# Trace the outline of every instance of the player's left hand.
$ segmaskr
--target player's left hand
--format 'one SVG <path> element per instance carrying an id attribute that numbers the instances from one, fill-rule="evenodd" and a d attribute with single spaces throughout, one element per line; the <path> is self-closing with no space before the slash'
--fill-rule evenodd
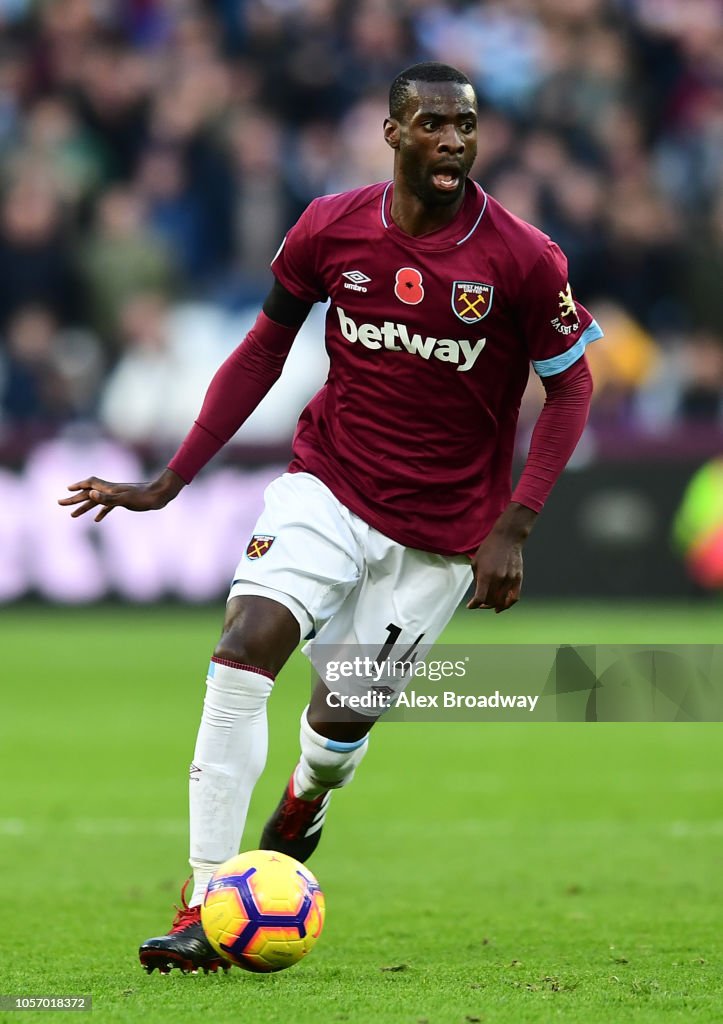
<path id="1" fill-rule="evenodd" d="M 156 479 L 149 482 L 129 483 L 113 483 L 94 476 L 67 486 L 69 491 L 76 492 L 70 497 L 59 499 L 58 504 L 62 506 L 76 506 L 70 516 L 76 518 L 101 506 L 95 517 L 95 522 L 101 522 L 115 507 L 123 507 L 131 511 L 145 511 L 162 509 L 181 492 L 185 482 L 174 472 L 167 468 Z"/>
<path id="2" fill-rule="evenodd" d="M 472 559 L 475 587 L 474 595 L 466 606 L 470 609 L 494 609 L 497 614 L 513 606 L 520 598 L 523 576 L 522 547 L 532 527 L 537 513 L 516 503 L 511 503 L 498 520 L 493 529 L 481 544 Z"/>

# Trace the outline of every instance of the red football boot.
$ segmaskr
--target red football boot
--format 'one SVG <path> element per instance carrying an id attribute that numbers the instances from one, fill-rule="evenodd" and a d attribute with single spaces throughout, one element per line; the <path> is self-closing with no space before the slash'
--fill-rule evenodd
<path id="1" fill-rule="evenodd" d="M 259 845 L 261 849 L 272 850 L 286 854 L 302 862 L 306 861 L 317 847 L 331 796 L 330 790 L 311 800 L 304 800 L 294 796 L 292 776 L 274 813 L 265 825 Z"/>
<path id="2" fill-rule="evenodd" d="M 139 955 L 141 964 L 149 974 L 157 968 L 161 974 L 168 974 L 172 968 L 178 968 L 184 973 L 197 973 L 199 969 L 207 973 L 216 973 L 219 968 L 228 970 L 231 965 L 214 950 L 205 936 L 200 917 L 200 906 L 189 907 L 186 901 L 185 894 L 191 879 L 188 878 L 181 889 L 181 907 L 176 907 L 176 913 L 170 931 L 165 935 L 148 939 L 140 946 Z"/>

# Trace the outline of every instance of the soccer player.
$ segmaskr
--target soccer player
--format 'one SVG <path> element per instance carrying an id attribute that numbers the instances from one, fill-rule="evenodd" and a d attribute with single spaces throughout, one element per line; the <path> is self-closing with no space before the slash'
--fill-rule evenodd
<path id="1" fill-rule="evenodd" d="M 253 787 L 264 767 L 267 749 L 266 703 L 276 677 L 302 637 L 311 658 L 316 644 L 372 645 L 389 657 L 437 639 L 473 579 L 475 588 L 467 607 L 507 611 L 520 597 L 523 543 L 584 428 L 592 388 L 584 347 L 603 332 L 572 296 L 565 257 L 548 236 L 512 215 L 468 177 L 477 149 L 476 97 L 466 76 L 446 64 L 422 63 L 405 70 L 393 81 L 383 135 L 394 154 L 393 180 L 314 200 L 287 235 L 271 265 L 275 279 L 254 327 L 213 377 L 197 421 L 166 469 L 152 483 L 118 484 L 91 477 L 70 486 L 74 517 L 95 509 L 98 522 L 118 506 L 137 511 L 164 508 L 235 433 L 279 377 L 297 331 L 314 303 L 330 299 L 325 332 L 330 364 L 328 379 L 299 417 L 290 469 L 268 487 L 261 516 L 233 577 L 223 631 L 210 663 L 202 717 L 190 773 L 190 859 L 194 883 L 168 934 L 145 941 L 139 951 L 146 969 L 215 970 L 224 964 L 204 938 L 198 909 L 215 866 L 238 852 Z M 322 681 L 301 717 L 300 758 L 258 844 L 306 860 L 317 845 L 332 791 L 349 783 L 366 752 L 373 715 L 349 714 L 332 722 Z M 528 458 L 513 494 L 510 481 L 516 422 L 531 363 L 545 384 L 547 399 L 534 430 Z"/>

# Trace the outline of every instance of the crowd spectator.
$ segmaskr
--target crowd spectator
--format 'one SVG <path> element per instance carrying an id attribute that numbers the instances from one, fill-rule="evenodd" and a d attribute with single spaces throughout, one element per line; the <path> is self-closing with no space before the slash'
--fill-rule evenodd
<path id="1" fill-rule="evenodd" d="M 95 407 L 98 389 L 105 367 L 99 343 L 91 333 L 84 329 L 61 327 L 51 307 L 36 304 L 20 307 L 9 319 L 3 332 L 0 352 L 0 438 L 14 431 L 28 441 L 46 437 L 60 427 L 76 419 L 91 415 Z"/>
<path id="2" fill-rule="evenodd" d="M 480 153 L 473 174 L 505 204 L 555 237 L 569 255 L 577 294 L 606 322 L 613 344 L 599 360 L 600 385 L 593 420 L 641 426 L 690 421 L 720 424 L 723 350 L 723 12 L 720 0 L 334 0 L 69 0 L 39 4 L 17 0 L 0 5 L 0 362 L 0 420 L 6 431 L 21 419 L 53 425 L 101 414 L 107 430 L 138 442 L 159 429 L 143 412 L 132 428 L 112 395 L 132 393 L 126 381 L 181 372 L 164 328 L 189 301 L 230 327 L 225 315 L 259 301 L 269 283 L 268 264 L 285 230 L 314 196 L 388 177 L 391 157 L 380 136 L 389 81 L 399 69 L 417 60 L 437 59 L 458 65 L 470 76 L 480 95 Z"/>
<path id="3" fill-rule="evenodd" d="M 5 325 L 15 312 L 26 305 L 36 303 L 46 304 L 61 321 L 69 322 L 82 314 L 81 294 L 73 275 L 72 246 L 68 233 L 62 229 L 60 201 L 51 185 L 42 176 L 30 174 L 9 187 L 0 206 L 0 328 Z"/>
<path id="4" fill-rule="evenodd" d="M 45 426 L 47 421 L 54 422 L 61 411 L 58 407 L 58 379 L 54 363 L 53 343 L 56 326 L 52 312 L 48 308 L 40 306 L 28 306 L 18 310 L 7 322 L 5 333 L 5 358 L 2 371 L 2 404 L 6 423 L 22 427 L 34 424 Z"/>
<path id="5" fill-rule="evenodd" d="M 95 210 L 95 218 L 87 233 L 80 238 L 76 248 L 79 271 L 83 281 L 86 298 L 86 318 L 101 338 L 109 353 L 114 354 L 118 350 L 121 311 L 128 298 L 144 289 L 171 294 L 176 274 L 180 269 L 178 256 L 160 235 L 154 233 L 141 195 L 130 186 L 116 184 L 100 197 Z"/>

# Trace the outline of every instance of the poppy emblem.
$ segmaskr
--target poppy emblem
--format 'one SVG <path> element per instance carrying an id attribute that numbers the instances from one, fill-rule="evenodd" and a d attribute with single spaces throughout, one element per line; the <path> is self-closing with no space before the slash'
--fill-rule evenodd
<path id="1" fill-rule="evenodd" d="M 395 287 L 394 289 L 396 297 L 406 304 L 410 304 L 415 305 L 421 302 L 424 297 L 424 289 L 422 283 L 422 275 L 420 271 L 415 268 L 405 267 L 397 271 L 395 279 Z"/>

